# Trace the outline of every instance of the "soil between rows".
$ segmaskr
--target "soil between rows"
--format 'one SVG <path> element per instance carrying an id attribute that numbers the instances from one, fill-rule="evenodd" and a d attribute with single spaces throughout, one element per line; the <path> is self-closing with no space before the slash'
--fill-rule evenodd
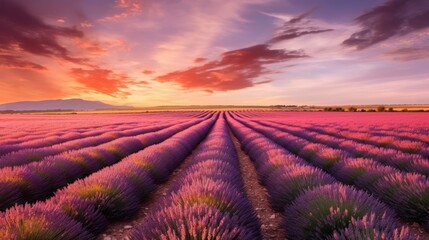
<path id="1" fill-rule="evenodd" d="M 265 188 L 259 183 L 257 174 L 254 165 L 249 157 L 240 147 L 240 143 L 238 139 L 231 134 L 230 134 L 234 143 L 237 152 L 238 158 L 240 165 L 240 169 L 244 183 L 245 191 L 253 207 L 256 211 L 260 220 L 261 226 L 261 232 L 264 240 L 275 240 L 286 239 L 285 232 L 281 226 L 282 222 L 282 215 L 274 211 L 271 207 L 268 200 L 268 194 Z"/>
<path id="2" fill-rule="evenodd" d="M 109 223 L 108 227 L 103 233 L 98 236 L 97 240 L 127 240 L 129 239 L 127 235 L 133 230 L 133 228 L 143 221 L 144 218 L 150 213 L 153 208 L 157 206 L 166 195 L 167 191 L 171 188 L 175 181 L 176 177 L 182 170 L 186 165 L 186 163 L 192 159 L 195 153 L 195 148 L 193 152 L 176 168 L 165 183 L 157 185 L 155 189 L 149 196 L 146 200 L 142 202 L 139 211 L 133 216 L 128 219 L 113 222 Z"/>

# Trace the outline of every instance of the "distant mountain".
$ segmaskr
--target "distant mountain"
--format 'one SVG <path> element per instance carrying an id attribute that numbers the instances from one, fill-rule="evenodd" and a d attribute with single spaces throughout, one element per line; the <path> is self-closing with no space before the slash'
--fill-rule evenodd
<path id="1" fill-rule="evenodd" d="M 117 109 L 131 109 L 134 107 L 124 106 L 117 106 L 111 105 L 98 101 L 89 101 L 81 99 L 66 99 L 62 100 L 55 100 L 33 101 L 25 101 L 8 103 L 4 104 L 0 104 L 0 111 L 12 110 L 13 111 L 41 111 L 64 110 L 94 110 Z"/>

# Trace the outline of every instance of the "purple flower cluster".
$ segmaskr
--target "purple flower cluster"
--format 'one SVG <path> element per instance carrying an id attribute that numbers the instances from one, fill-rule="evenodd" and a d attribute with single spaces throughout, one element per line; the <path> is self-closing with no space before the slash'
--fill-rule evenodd
<path id="1" fill-rule="evenodd" d="M 4 213 L 0 215 L 0 239 L 11 239 L 16 240 L 21 239 L 44 240 L 70 240 L 74 239 L 79 240 L 85 240 L 95 238 L 81 226 L 83 225 L 69 217 L 61 210 L 49 204 L 41 203 L 33 206 L 25 205 L 11 208 Z"/>
<path id="2" fill-rule="evenodd" d="M 38 239 L 41 229 L 48 233 L 57 234 L 58 230 L 63 235 L 46 235 L 45 239 L 90 239 L 104 229 L 109 219 L 125 218 L 134 214 L 138 208 L 140 203 L 154 188 L 154 182 L 161 179 L 154 179 L 154 175 L 146 168 L 147 164 L 139 164 L 143 162 L 150 162 L 155 170 L 161 169 L 170 172 L 174 169 L 207 134 L 213 124 L 214 120 L 207 120 L 196 124 L 194 121 L 191 125 L 182 125 L 181 128 L 187 128 L 157 145 L 151 146 L 139 152 L 125 158 L 118 163 L 103 169 L 83 179 L 77 181 L 56 193 L 54 197 L 44 202 L 38 202 L 32 205 L 18 205 L 6 211 L 0 218 L 3 228 L 0 228 L 0 235 L 7 239 L 24 239 L 13 235 L 17 232 L 25 231 L 25 239 Z M 123 154 L 123 148 L 129 147 L 128 145 L 112 146 Z M 50 218 L 51 214 L 50 209 L 57 214 L 58 222 Z M 20 224 L 25 221 L 29 220 L 30 227 Z M 35 216 L 41 219 L 40 222 L 28 217 Z M 176 162 L 169 164 L 155 165 L 162 162 Z M 162 154 L 162 151 L 170 151 L 168 155 Z M 163 169 L 171 165 L 172 169 Z M 23 211 L 27 214 L 17 214 Z"/>
<path id="3" fill-rule="evenodd" d="M 374 188 L 374 194 L 376 195 L 385 202 L 392 206 L 398 213 L 398 215 L 409 221 L 413 221 L 425 224 L 428 224 L 429 216 L 429 178 L 418 174 L 406 173 L 400 173 L 396 172 L 385 175 L 378 180 Z"/>
<path id="4" fill-rule="evenodd" d="M 9 144 L 4 143 L 0 145 L 0 156 L 11 152 L 18 151 L 24 149 L 32 149 L 41 148 L 69 141 L 78 140 L 82 138 L 96 136 L 104 133 L 110 130 L 111 125 L 107 125 L 100 128 L 92 128 L 88 129 L 84 128 L 72 129 L 66 133 L 62 135 L 60 131 L 50 130 L 53 132 L 48 134 L 39 136 L 34 139 L 32 135 L 21 138 L 19 142 L 9 142 Z M 88 130 L 82 133 L 78 130 Z M 118 128 L 121 130 L 123 128 Z"/>
<path id="5" fill-rule="evenodd" d="M 349 158 L 342 161 L 337 164 L 332 168 L 332 172 L 336 174 L 336 178 L 341 181 L 347 184 L 354 185 L 358 187 L 370 190 L 369 186 L 374 186 L 377 181 L 382 177 L 388 174 L 396 172 L 397 170 L 389 166 L 382 165 L 382 164 L 371 159 L 363 158 Z"/>
<path id="6" fill-rule="evenodd" d="M 37 148 L 28 148 L 9 153 L 5 155 L 0 157 L 0 168 L 8 166 L 17 166 L 26 164 L 31 162 L 38 161 L 43 161 L 45 157 L 50 156 L 77 149 L 82 150 L 85 148 L 109 142 L 117 139 L 121 137 L 133 136 L 155 131 L 159 131 L 172 125 L 173 124 L 166 124 L 162 125 L 150 127 L 146 127 L 135 129 L 130 129 L 123 131 L 107 131 L 104 129 L 100 129 L 103 133 L 100 135 L 97 131 L 97 136 L 84 137 L 66 142 L 55 144 L 51 146 L 47 147 Z"/>
<path id="7" fill-rule="evenodd" d="M 291 134 L 283 137 L 290 139 L 302 138 L 312 142 L 323 144 L 333 148 L 340 149 L 346 152 L 346 155 L 357 157 L 361 157 L 370 158 L 380 162 L 386 165 L 389 165 L 404 171 L 421 173 L 429 177 L 429 162 L 421 155 L 409 153 L 405 153 L 394 149 L 385 148 L 377 145 L 376 146 L 359 142 L 345 138 L 340 134 L 330 132 L 332 131 L 324 131 L 317 128 L 314 133 L 307 130 L 308 129 L 315 129 L 310 127 L 303 127 L 303 128 L 291 126 L 286 126 L 278 123 L 257 121 L 260 124 L 264 126 L 272 127 L 280 131 L 284 131 Z M 306 143 L 302 143 L 304 147 L 303 153 L 312 154 L 308 150 L 315 147 L 319 144 Z"/>
<path id="8" fill-rule="evenodd" d="M 353 223 L 351 219 L 358 220 L 365 218 L 365 216 L 373 214 L 376 221 L 383 221 L 388 223 L 380 229 L 384 232 L 390 232 L 398 227 L 395 217 L 395 213 L 373 197 L 363 191 L 357 190 L 351 187 L 339 184 L 329 184 L 309 190 L 298 197 L 290 206 L 285 209 L 285 227 L 289 237 L 293 239 L 324 239 L 333 235 L 335 231 L 341 231 L 348 228 Z M 366 228 L 361 230 L 367 231 Z"/>
<path id="9" fill-rule="evenodd" d="M 392 226 L 392 222 L 385 218 L 381 219 L 377 219 L 375 213 L 364 215 L 360 220 L 352 218 L 350 223 L 347 228 L 339 230 L 334 232 L 332 239 L 335 240 L 342 240 L 365 239 L 380 239 L 403 240 L 415 240 L 416 236 L 410 232 L 409 228 L 405 227 L 400 227 L 396 228 Z"/>
<path id="10" fill-rule="evenodd" d="M 5 209 L 16 203 L 30 202 L 48 197 L 55 190 L 65 186 L 69 183 L 86 176 L 96 171 L 119 161 L 124 157 L 140 150 L 146 147 L 160 142 L 168 138 L 176 133 L 192 126 L 201 121 L 195 120 L 190 122 L 175 125 L 157 132 L 143 134 L 132 137 L 124 137 L 95 147 L 91 147 L 80 150 L 76 150 L 50 157 L 40 162 L 35 162 L 21 166 L 13 167 L 7 167 L 0 170 L 0 186 L 6 185 L 14 195 L 8 194 L 1 197 L 0 210 Z"/>
<path id="11" fill-rule="evenodd" d="M 98 136 L 105 133 L 114 131 L 121 132 L 127 131 L 130 135 L 137 135 L 137 132 L 132 134 L 132 132 L 144 126 L 159 126 L 163 124 L 177 124 L 187 121 L 206 118 L 213 113 L 208 112 L 176 112 L 173 118 L 164 113 L 154 113 L 144 116 L 137 114 L 121 114 L 121 118 L 114 114 L 112 115 L 107 114 L 93 115 L 89 118 L 85 115 L 45 116 L 14 115 L 13 117 L 2 117 L 0 121 L 0 156 L 4 155 L 8 153 L 25 149 L 31 149 L 47 147 L 58 144 L 90 137 Z"/>
<path id="12" fill-rule="evenodd" d="M 244 190 L 234 146 L 230 138 L 224 119 L 220 117 L 209 135 L 194 152 L 192 157 L 181 173 L 177 176 L 177 180 L 170 190 L 167 196 L 130 235 L 130 239 L 261 239 L 259 221 L 256 214 L 246 196 Z"/>

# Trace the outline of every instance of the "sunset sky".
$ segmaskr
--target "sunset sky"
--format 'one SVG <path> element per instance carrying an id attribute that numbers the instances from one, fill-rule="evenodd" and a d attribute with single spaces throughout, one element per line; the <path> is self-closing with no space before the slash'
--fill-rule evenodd
<path id="1" fill-rule="evenodd" d="M 0 0 L 0 103 L 29 100 L 80 98 L 120 105 L 145 106 L 195 104 L 232 104 L 245 105 L 302 104 L 326 105 L 333 104 L 429 103 L 429 0 L 232 0 Z"/>

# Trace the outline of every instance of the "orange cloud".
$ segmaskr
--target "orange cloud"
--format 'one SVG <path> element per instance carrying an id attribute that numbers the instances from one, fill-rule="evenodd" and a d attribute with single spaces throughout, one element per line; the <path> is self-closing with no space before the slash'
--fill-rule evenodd
<path id="1" fill-rule="evenodd" d="M 236 90 L 251 87 L 257 84 L 267 83 L 266 81 L 255 83 L 254 80 L 261 76 L 272 72 L 264 66 L 268 64 L 278 63 L 298 58 L 307 57 L 302 51 L 290 51 L 279 49 L 270 49 L 268 44 L 262 44 L 226 52 L 222 54 L 220 59 L 216 61 L 211 61 L 201 66 L 193 67 L 183 71 L 172 72 L 154 79 L 160 82 L 171 82 L 176 83 L 187 89 L 200 89 L 206 92 Z"/>
<path id="2" fill-rule="evenodd" d="M 151 70 L 143 70 L 142 73 L 148 75 L 154 74 L 155 72 Z"/>
<path id="3" fill-rule="evenodd" d="M 112 96 L 116 96 L 117 95 L 121 96 L 130 95 L 126 90 L 129 84 L 133 83 L 127 75 L 114 73 L 112 70 L 97 68 L 99 67 L 95 67 L 91 69 L 74 68 L 70 70 L 70 74 L 76 81 L 82 84 L 87 88 L 95 91 L 101 93 Z"/>

